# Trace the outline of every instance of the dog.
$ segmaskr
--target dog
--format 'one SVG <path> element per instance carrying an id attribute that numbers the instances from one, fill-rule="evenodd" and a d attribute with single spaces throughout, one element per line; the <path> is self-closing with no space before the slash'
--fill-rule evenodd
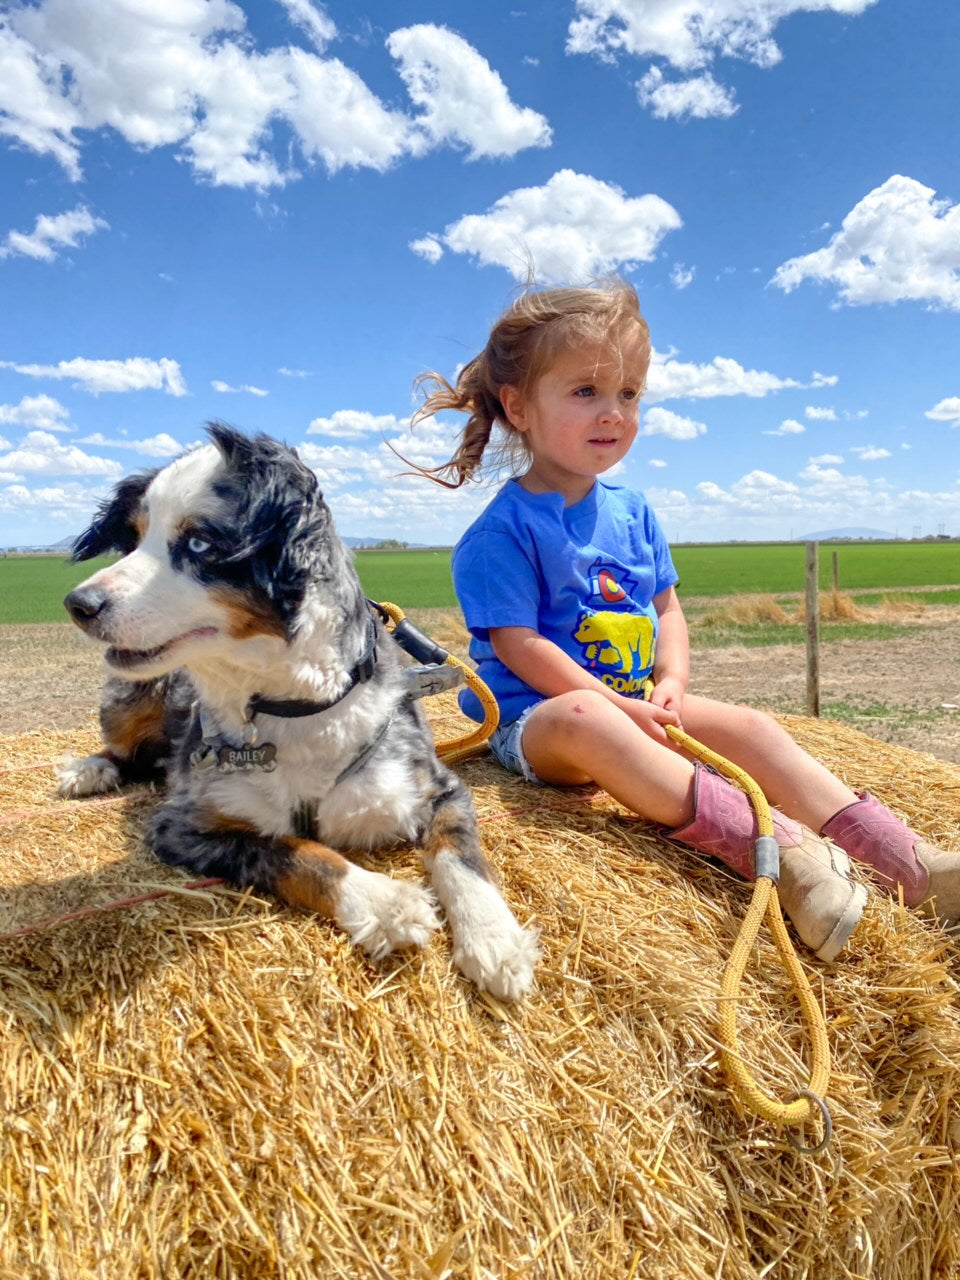
<path id="1" fill-rule="evenodd" d="M 63 602 L 73 621 L 104 649 L 108 672 L 101 709 L 103 750 L 60 767 L 59 793 L 74 798 L 105 792 L 131 780 L 166 780 L 167 794 L 148 822 L 147 844 L 163 862 L 268 894 L 331 919 L 375 961 L 400 948 L 423 947 L 438 926 L 438 900 L 453 936 L 453 962 L 477 986 L 504 1000 L 515 1001 L 531 991 L 539 948 L 536 934 L 517 923 L 481 850 L 471 797 L 464 783 L 439 760 L 420 703 L 411 697 L 400 650 L 366 599 L 348 551 L 338 537 L 315 475 L 291 449 L 264 435 L 250 437 L 217 422 L 208 424 L 209 441 L 164 467 L 123 479 L 72 548 L 74 562 L 117 550 L 123 557 L 84 581 Z M 383 849 L 400 841 L 419 845 L 433 889 L 358 866 L 341 851 Z"/>

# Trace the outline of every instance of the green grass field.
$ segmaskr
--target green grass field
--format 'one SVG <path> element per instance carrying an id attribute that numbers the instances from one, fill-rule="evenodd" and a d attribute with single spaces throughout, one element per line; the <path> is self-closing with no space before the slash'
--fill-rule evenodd
<path id="1" fill-rule="evenodd" d="M 805 551 L 802 544 L 746 544 L 678 546 L 674 552 L 683 596 L 719 597 L 743 593 L 782 594 L 804 590 Z M 820 544 L 820 579 L 823 590 L 832 585 L 832 551 L 837 550 L 840 589 L 846 593 L 887 592 L 918 586 L 960 586 L 960 543 L 904 543 Z M 356 563 L 366 592 L 372 599 L 392 601 L 405 609 L 454 607 L 456 603 L 450 579 L 449 551 L 438 550 L 357 552 Z M 71 588 L 108 560 L 72 565 L 55 555 L 0 558 L 0 624 L 66 621 L 61 601 Z"/>

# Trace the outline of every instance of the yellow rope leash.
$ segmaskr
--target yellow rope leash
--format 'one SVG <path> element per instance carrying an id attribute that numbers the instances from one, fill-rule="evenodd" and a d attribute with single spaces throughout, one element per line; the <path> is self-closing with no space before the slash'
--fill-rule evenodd
<path id="1" fill-rule="evenodd" d="M 832 1121 L 824 1099 L 830 1076 L 830 1053 L 824 1016 L 794 949 L 780 907 L 773 878 L 758 873 L 749 907 L 722 977 L 718 1024 L 721 1062 L 735 1094 L 758 1117 L 775 1124 L 802 1124 L 819 1114 L 825 1131 L 821 1143 L 808 1148 L 789 1138 L 794 1148 L 809 1155 L 824 1150 L 832 1134 Z M 808 1085 L 789 1102 L 782 1102 L 765 1093 L 746 1066 L 739 1042 L 737 1019 L 743 976 L 765 915 L 782 963 L 797 993 L 803 1021 L 811 1042 L 812 1060 Z M 438 755 L 448 763 L 456 763 L 480 751 L 499 724 L 499 711 L 491 691 L 467 664 L 448 653 L 444 662 L 461 670 L 465 681 L 484 707 L 484 723 L 460 737 L 437 744 Z M 674 726 L 665 726 L 669 737 L 696 759 L 712 766 L 746 793 L 755 812 L 760 836 L 775 837 L 768 801 L 757 783 L 742 769 Z M 394 628 L 406 617 L 398 605 L 380 601 L 379 608 L 390 618 Z"/>
<path id="2" fill-rule="evenodd" d="M 466 684 L 478 698 L 484 710 L 484 721 L 474 729 L 460 737 L 437 744 L 437 754 L 448 764 L 456 763 L 480 751 L 499 724 L 499 710 L 495 699 L 485 684 L 468 665 L 452 654 L 446 654 L 445 663 L 456 668 L 462 673 Z M 405 615 L 400 607 L 390 602 L 379 602 L 379 608 L 389 616 L 394 628 L 405 619 Z"/>
<path id="3" fill-rule="evenodd" d="M 722 977 L 719 1022 L 722 1064 L 736 1094 L 759 1117 L 776 1124 L 800 1124 L 820 1113 L 825 1131 L 822 1142 L 810 1148 L 793 1145 L 809 1155 L 824 1149 L 833 1129 L 824 1098 L 830 1076 L 830 1053 L 824 1016 L 796 954 L 784 921 L 773 879 L 766 875 L 757 875 L 750 905 Z M 781 1102 L 767 1095 L 752 1076 L 743 1059 L 736 1025 L 742 977 L 765 915 L 784 968 L 794 985 L 813 1052 L 809 1083 L 791 1102 Z M 714 768 L 745 791 L 756 814 L 760 836 L 773 836 L 774 830 L 769 804 L 757 783 L 743 770 L 674 726 L 666 726 L 667 735 L 688 753 Z"/>

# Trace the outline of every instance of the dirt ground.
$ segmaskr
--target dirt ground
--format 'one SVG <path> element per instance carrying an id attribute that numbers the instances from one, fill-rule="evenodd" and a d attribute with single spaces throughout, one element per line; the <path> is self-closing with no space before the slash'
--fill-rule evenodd
<path id="1" fill-rule="evenodd" d="M 823 643 L 821 655 L 821 714 L 825 718 L 842 720 L 881 740 L 898 743 L 960 765 L 960 611 L 931 609 L 905 641 L 860 640 Z M 101 670 L 100 652 L 68 623 L 0 627 L 0 736 L 39 728 L 66 729 L 87 723 L 97 710 Z M 693 648 L 691 689 L 705 695 L 759 706 L 776 712 L 804 714 L 806 694 L 804 646 L 791 644 L 766 647 Z M 454 652 L 464 652 L 465 631 L 455 614 L 445 610 L 410 611 L 411 619 Z"/>

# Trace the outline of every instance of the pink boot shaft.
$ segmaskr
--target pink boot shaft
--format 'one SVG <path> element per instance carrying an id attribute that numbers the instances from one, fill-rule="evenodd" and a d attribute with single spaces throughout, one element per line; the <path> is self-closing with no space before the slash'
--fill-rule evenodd
<path id="1" fill-rule="evenodd" d="M 671 837 L 723 862 L 747 880 L 755 879 L 754 847 L 758 834 L 758 824 L 749 799 L 744 792 L 710 769 L 697 764 L 695 768 L 694 801 L 694 819 L 684 827 L 670 832 Z M 781 848 L 802 844 L 802 827 L 798 824 L 772 808 L 775 837 Z"/>
<path id="2" fill-rule="evenodd" d="M 849 939 L 861 916 L 867 893 L 862 885 L 851 883 L 846 873 L 850 865 L 843 851 L 773 809 L 774 834 L 780 851 L 779 898 L 800 937 L 822 960 L 833 961 Z M 695 768 L 694 817 L 686 826 L 666 833 L 674 839 L 722 861 L 747 879 L 754 880 L 756 870 L 755 853 L 758 831 L 757 819 L 747 795 L 718 774 L 698 764 Z"/>
<path id="3" fill-rule="evenodd" d="M 917 906 L 929 896 L 930 889 L 928 869 L 918 860 L 916 849 L 919 837 L 868 792 L 863 792 L 857 801 L 835 814 L 822 828 L 822 834 L 835 842 L 852 857 L 872 867 L 883 886 L 896 895 L 898 885 L 903 885 L 903 900 L 907 905 Z"/>

